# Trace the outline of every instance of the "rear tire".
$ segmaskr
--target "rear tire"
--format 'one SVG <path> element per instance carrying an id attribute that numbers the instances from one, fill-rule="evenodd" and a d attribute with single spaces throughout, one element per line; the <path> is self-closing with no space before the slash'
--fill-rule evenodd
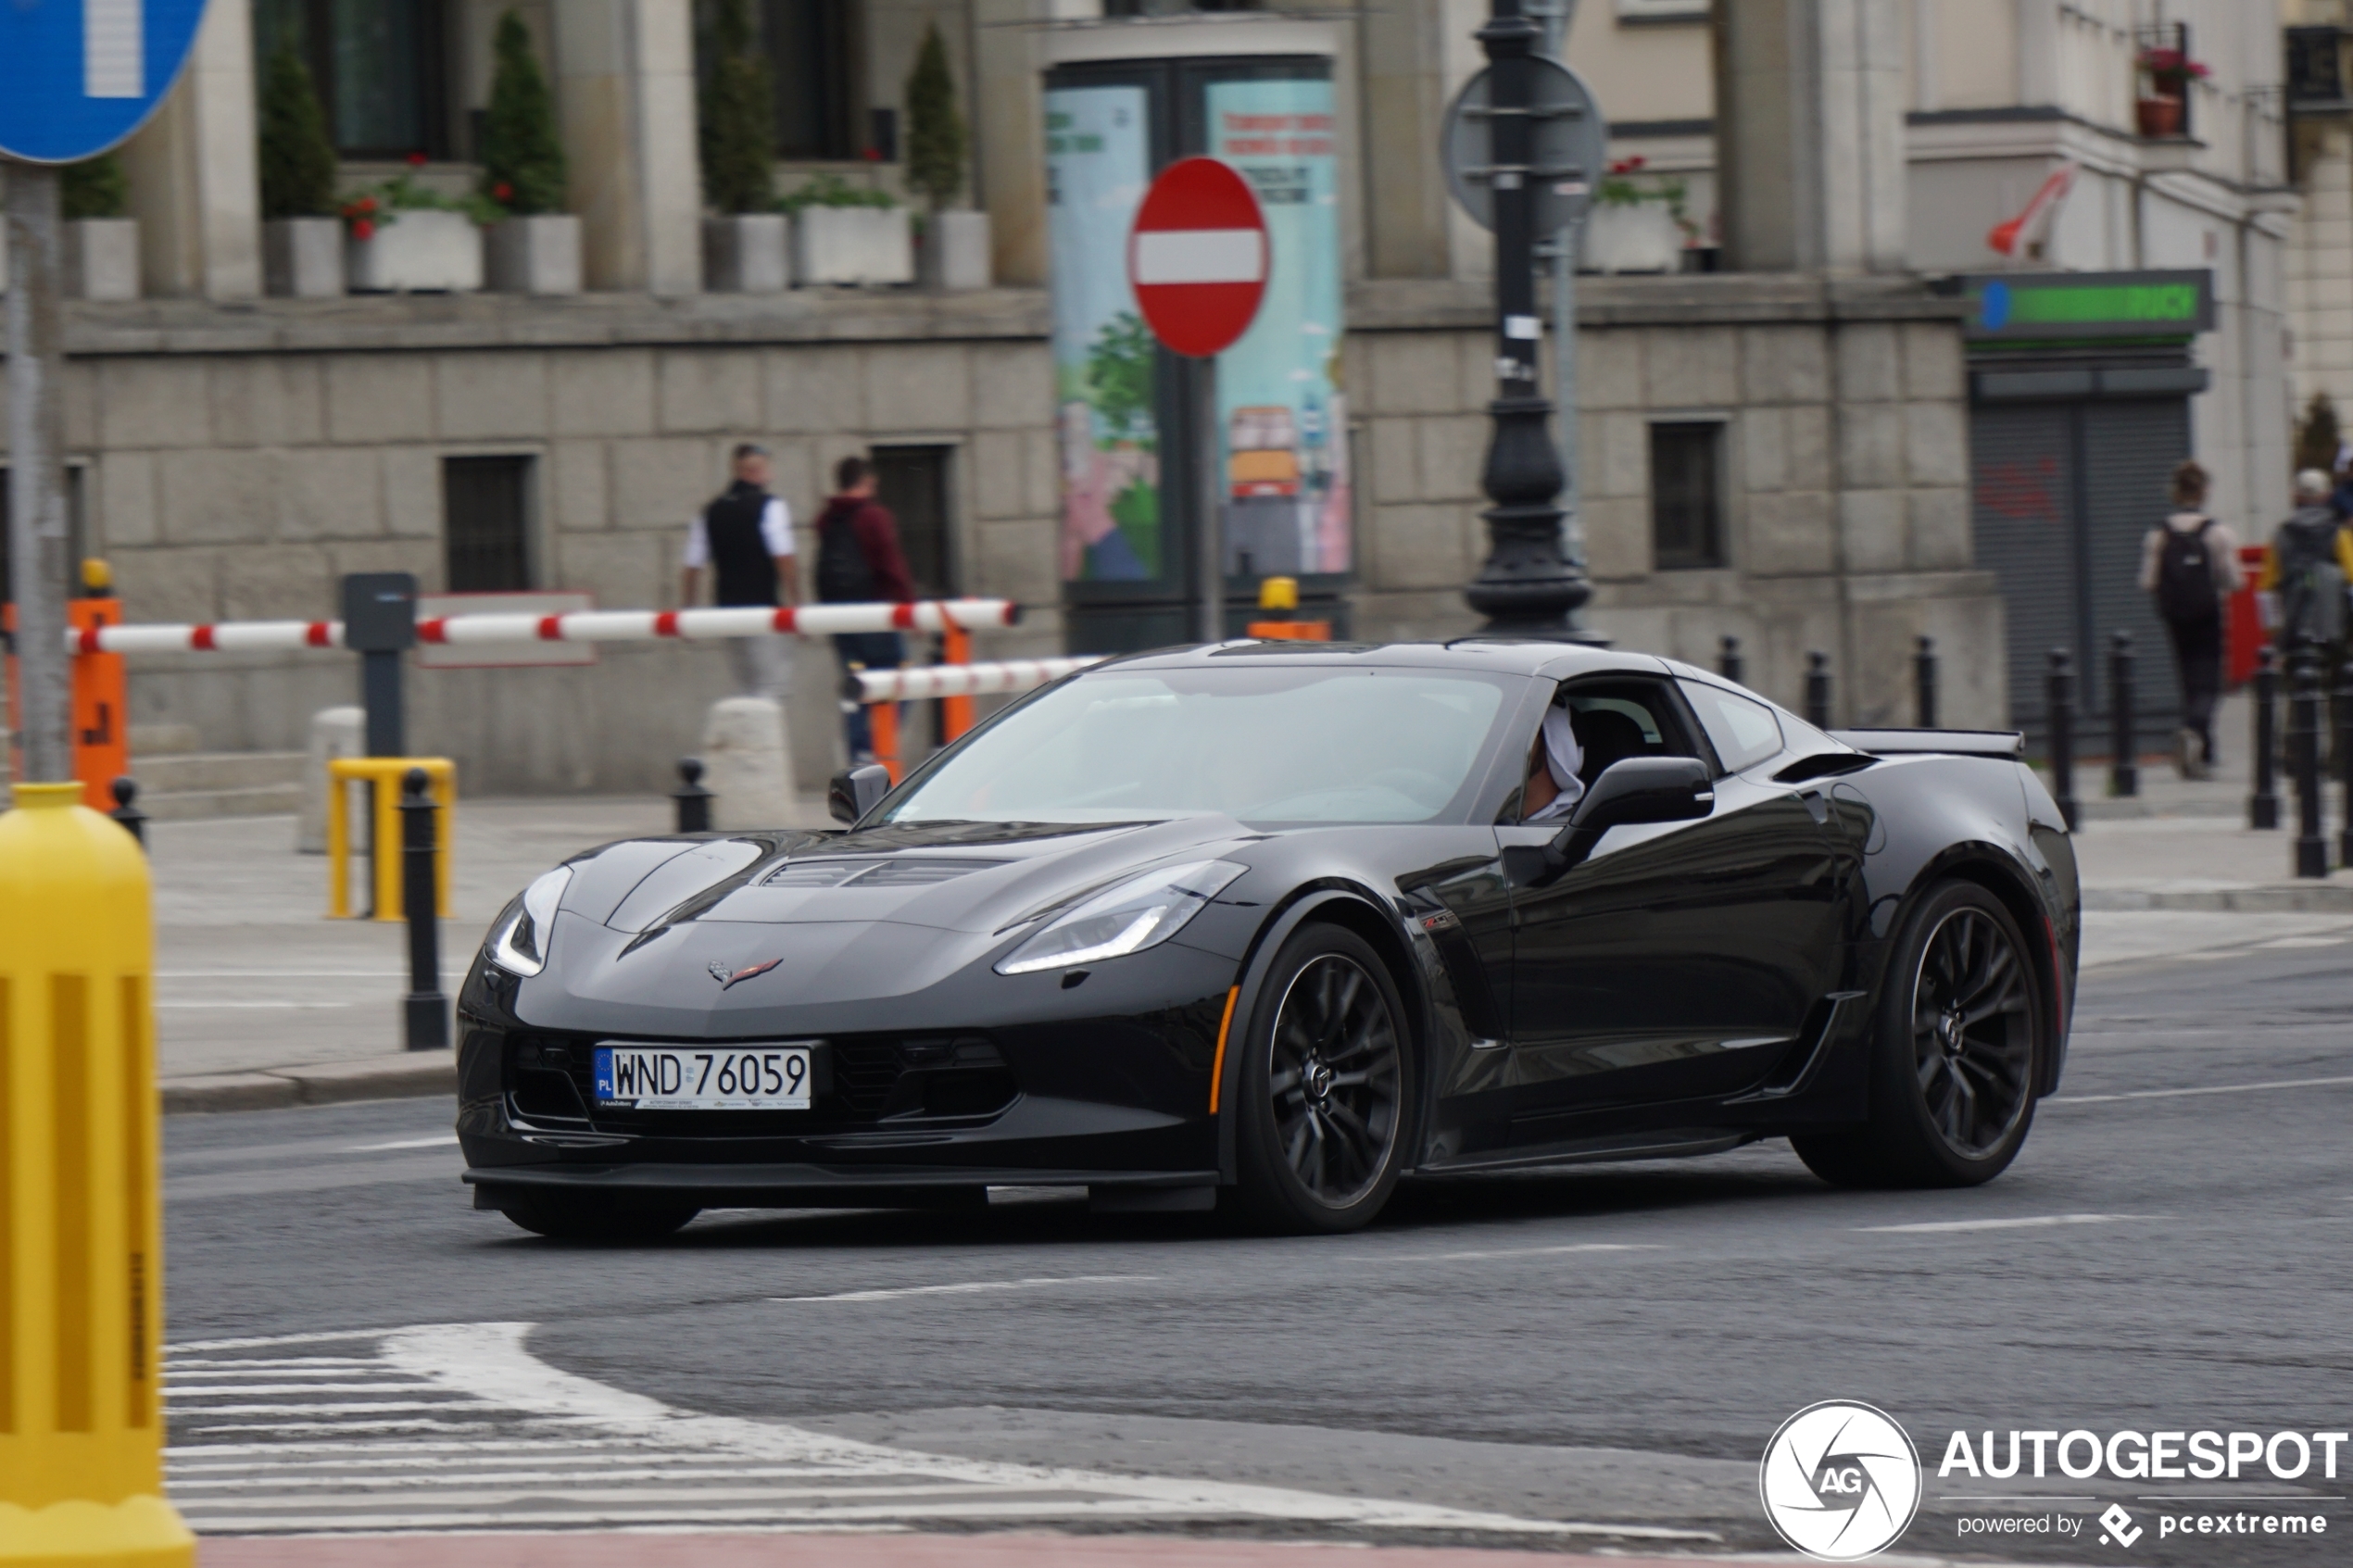
<path id="1" fill-rule="evenodd" d="M 1870 1121 L 1859 1131 L 1793 1136 L 1793 1148 L 1815 1173 L 1833 1185 L 1854 1187 L 1952 1187 L 1980 1185 L 2001 1173 L 2016 1157 L 2032 1125 L 2038 1069 L 2046 1055 L 2049 1013 L 2040 979 L 2016 922 L 1997 898 L 1974 883 L 1949 881 L 1931 888 L 1904 924 L 1883 985 L 1871 1057 Z"/>
<path id="2" fill-rule="evenodd" d="M 515 1225 L 539 1236 L 557 1240 L 614 1244 L 639 1243 L 660 1239 L 679 1231 L 699 1212 L 698 1207 L 643 1207 L 620 1205 L 610 1198 L 563 1195 L 511 1199 L 503 1210 Z"/>
<path id="3" fill-rule="evenodd" d="M 1403 1164 L 1415 1081 L 1413 1043 L 1403 1003 L 1386 967 L 1366 941 L 1342 927 L 1315 922 L 1287 939 L 1270 969 L 1247 1035 L 1235 1101 L 1239 1185 L 1234 1197 L 1240 1212 L 1258 1228 L 1284 1234 L 1337 1234 L 1369 1224 L 1390 1198 Z"/>

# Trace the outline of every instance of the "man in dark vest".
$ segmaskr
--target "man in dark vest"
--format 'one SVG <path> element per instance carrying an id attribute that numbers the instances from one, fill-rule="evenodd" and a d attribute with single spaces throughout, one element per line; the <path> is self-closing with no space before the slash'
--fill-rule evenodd
<path id="1" fill-rule="evenodd" d="M 836 469 L 837 490 L 818 520 L 817 593 L 824 602 L 908 603 L 915 596 L 891 512 L 875 499 L 876 478 L 868 460 L 855 456 L 841 458 Z M 863 669 L 894 669 L 905 660 L 899 632 L 837 633 L 832 638 L 846 674 Z M 875 761 L 871 728 L 864 707 L 844 697 L 846 741 L 852 764 Z"/>
<path id="2" fill-rule="evenodd" d="M 702 571 L 709 566 L 714 577 L 713 603 L 721 607 L 790 605 L 798 599 L 798 573 L 790 513 L 786 502 L 769 494 L 770 462 L 763 447 L 745 442 L 733 452 L 733 483 L 692 521 L 683 558 L 681 608 L 692 608 L 698 602 Z M 790 652 L 786 636 L 773 633 L 726 639 L 738 693 L 784 702 L 790 688 Z"/>

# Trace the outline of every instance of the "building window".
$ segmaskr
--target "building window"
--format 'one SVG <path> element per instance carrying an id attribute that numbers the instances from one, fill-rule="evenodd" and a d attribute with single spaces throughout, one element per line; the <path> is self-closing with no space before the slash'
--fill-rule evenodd
<path id="1" fill-rule="evenodd" d="M 533 459 L 527 457 L 467 457 L 444 459 L 445 532 L 448 592 L 519 592 L 533 587 L 529 519 Z"/>
<path id="2" fill-rule="evenodd" d="M 1649 429 L 1655 567 L 1659 571 L 1724 567 L 1722 516 L 1722 454 L 1724 423 L 1714 421 L 1654 422 Z"/>
<path id="3" fill-rule="evenodd" d="M 84 501 L 84 465 L 71 462 L 65 469 L 68 537 L 66 596 L 69 598 L 82 596 L 80 565 L 88 553 Z M 0 603 L 14 603 L 9 547 L 6 543 L 10 535 L 12 510 L 9 491 L 9 470 L 0 466 Z M 0 728 L 5 728 L 5 713 L 0 713 Z"/>
<path id="4" fill-rule="evenodd" d="M 781 159 L 813 161 L 852 160 L 865 155 L 859 113 L 859 12 L 857 0 L 756 0 L 751 8 L 770 64 L 776 151 Z M 717 0 L 697 0 L 695 13 L 698 78 L 706 87 L 716 49 Z"/>
<path id="5" fill-rule="evenodd" d="M 447 93 L 447 61 L 444 0 L 255 0 L 255 41 L 258 57 L 264 62 L 289 38 L 302 54 L 316 83 L 338 154 L 349 159 L 391 159 L 419 153 L 440 159 L 451 155 Z"/>
<path id="6" fill-rule="evenodd" d="M 877 498 L 893 515 L 916 596 L 921 599 L 960 597 L 952 539 L 949 478 L 953 448 L 942 445 L 874 447 L 872 455 L 877 484 Z"/>

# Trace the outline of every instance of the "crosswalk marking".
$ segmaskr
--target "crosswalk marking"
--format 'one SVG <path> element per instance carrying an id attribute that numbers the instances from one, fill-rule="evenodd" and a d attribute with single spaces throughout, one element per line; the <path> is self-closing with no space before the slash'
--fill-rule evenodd
<path id="1" fill-rule="evenodd" d="M 547 1365 L 525 1348 L 530 1323 L 494 1323 L 198 1342 L 167 1349 L 168 1486 L 183 1516 L 200 1534 L 259 1535 L 716 1526 L 780 1531 L 1094 1521 L 1277 1520 L 1359 1528 L 1458 1531 L 1487 1537 L 1593 1537 L 1715 1542 L 1707 1531 L 1554 1521 L 1290 1489 L 961 1459 L 840 1438 L 766 1421 L 696 1414 Z"/>

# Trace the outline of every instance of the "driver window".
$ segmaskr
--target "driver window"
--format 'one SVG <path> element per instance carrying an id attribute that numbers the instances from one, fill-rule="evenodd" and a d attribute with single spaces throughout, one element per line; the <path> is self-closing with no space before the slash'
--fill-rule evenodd
<path id="1" fill-rule="evenodd" d="M 1621 678 L 1600 682 L 1585 682 L 1562 689 L 1553 706 L 1567 709 L 1581 754 L 1577 776 L 1587 790 L 1608 766 L 1632 757 L 1705 757 L 1688 732 L 1674 698 L 1663 682 Z M 1539 736 L 1531 735 L 1522 750 L 1531 774 L 1538 764 Z M 1529 814 L 1519 803 L 1526 797 L 1525 789 L 1514 799 L 1512 821 L 1526 821 Z"/>

